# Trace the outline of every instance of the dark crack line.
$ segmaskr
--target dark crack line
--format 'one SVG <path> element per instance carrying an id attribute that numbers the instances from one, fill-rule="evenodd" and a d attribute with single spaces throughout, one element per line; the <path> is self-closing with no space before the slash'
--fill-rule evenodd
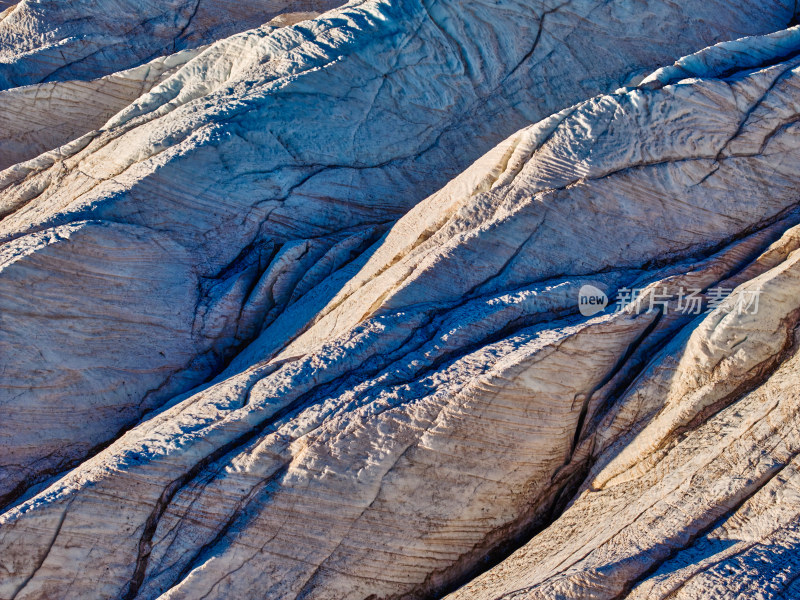
<path id="1" fill-rule="evenodd" d="M 502 78 L 498 86 L 497 85 L 489 96 L 493 95 L 496 90 L 503 86 L 510 78 L 514 76 L 521 67 L 531 59 L 537 49 L 544 30 L 544 24 L 545 18 L 549 15 L 557 12 L 573 2 L 573 0 L 568 0 L 551 9 L 544 11 L 539 18 L 538 29 L 531 48 L 506 76 Z"/>
<path id="2" fill-rule="evenodd" d="M 175 54 L 177 46 L 177 42 L 186 32 L 188 30 L 197 14 L 202 0 L 196 0 L 193 10 L 187 21 L 185 25 L 173 39 L 172 50 Z"/>
<path id="3" fill-rule="evenodd" d="M 713 520 L 688 538 L 687 542 L 671 549 L 669 553 L 661 559 L 653 563 L 647 570 L 631 581 L 626 583 L 622 591 L 609 600 L 622 600 L 628 597 L 635 587 L 653 575 L 662 566 L 674 558 L 681 552 L 692 547 L 697 540 L 705 536 L 741 509 L 743 505 L 757 494 L 785 469 L 790 465 L 792 461 L 800 455 L 800 451 L 792 454 L 785 463 L 772 471 L 768 471 L 753 487 L 728 509 L 722 517 Z"/>
<path id="4" fill-rule="evenodd" d="M 65 507 L 59 519 L 57 526 L 45 551 L 31 573 L 17 588 L 11 596 L 11 600 L 15 600 L 16 598 L 31 581 L 44 564 L 56 542 L 64 523 L 70 507 L 76 496 L 73 496 Z"/>
<path id="5" fill-rule="evenodd" d="M 425 0 L 420 0 L 420 3 L 432 25 L 441 33 L 447 43 L 452 47 L 454 51 L 458 53 L 460 60 L 463 66 L 464 74 L 467 75 L 470 81 L 474 81 L 474 75 L 472 71 L 470 63 L 461 45 L 456 38 L 452 35 L 439 23 L 433 18 L 432 10 L 439 4 L 439 0 L 433 0 L 430 5 L 426 4 Z"/>
<path id="6" fill-rule="evenodd" d="M 491 559 L 485 559 L 483 564 L 473 569 L 464 577 L 460 578 L 449 586 L 445 586 L 444 591 L 451 592 L 500 563 L 514 552 L 528 543 L 540 532 L 556 521 L 567 507 L 570 499 L 577 490 L 591 464 L 576 465 L 568 462 L 552 476 L 555 484 L 559 479 L 563 482 L 554 496 L 549 513 L 523 527 L 515 540 L 507 543 L 505 549 L 495 549 L 490 552 Z M 612 398 L 618 398 L 631 384 L 650 362 L 645 360 L 634 366 L 633 370 L 615 388 L 606 404 L 613 403 Z M 626 360 L 630 359 L 638 348 L 643 347 L 644 343 L 656 328 L 663 315 L 659 314 L 658 318 L 647 327 L 645 331 L 628 349 Z M 652 353 L 656 352 L 679 331 L 692 324 L 693 320 L 688 320 L 683 323 L 678 323 L 659 340 Z M 615 370 L 620 373 L 625 366 L 622 360 Z M 743 396 L 750 389 L 742 388 L 738 397 Z M 571 466 L 575 468 L 571 473 L 562 470 Z M 774 364 L 770 373 L 778 368 L 780 364 Z M 708 418 L 720 411 L 724 407 L 719 407 Z M 616 374 L 606 378 L 611 381 Z M 582 428 L 577 427 L 576 436 Z M 766 377 L 760 370 L 760 377 Z M 601 406 L 597 413 L 603 412 Z M 439 598 L 439 594 L 431 597 Z"/>
<path id="7" fill-rule="evenodd" d="M 663 309 L 660 305 L 656 310 L 656 314 L 653 319 L 642 332 L 627 348 L 624 354 L 604 378 L 585 396 L 577 424 L 569 456 L 564 465 L 571 463 L 576 449 L 581 438 L 589 406 L 594 395 L 606 385 L 612 381 L 628 364 L 630 359 L 633 355 L 644 343 L 649 337 L 652 332 L 657 328 L 663 317 Z"/>
<path id="8" fill-rule="evenodd" d="M 177 585 L 188 576 L 191 571 L 198 566 L 198 561 L 204 556 L 208 555 L 225 536 L 243 512 L 246 511 L 251 499 L 262 489 L 281 476 L 281 469 L 267 480 L 257 485 L 255 489 L 250 491 L 245 500 L 241 501 L 233 513 L 213 540 L 204 545 L 202 549 L 196 553 L 191 565 L 183 570 L 178 578 L 170 587 Z M 279 420 L 308 406 L 313 399 L 321 394 L 328 395 L 336 394 L 342 386 L 346 386 L 353 377 L 353 373 L 348 372 L 333 380 L 310 390 L 292 403 L 279 413 L 270 418 L 263 431 L 265 431 L 276 424 Z M 436 368 L 432 366 L 422 371 L 414 373 L 401 381 L 394 381 L 390 384 L 395 387 L 423 378 L 427 372 Z M 460 349 L 456 356 L 451 355 L 440 359 L 439 363 L 451 364 L 469 352 L 474 346 L 480 346 L 483 342 L 478 342 L 470 347 Z M 366 373 L 359 374 L 358 380 L 374 378 L 386 370 L 387 364 L 382 364 Z M 397 345 L 404 348 L 416 331 L 430 327 L 436 314 L 429 316 L 428 322 L 410 333 L 408 337 Z M 427 339 L 423 340 L 394 360 L 399 361 L 435 337 L 436 329 Z M 490 337 L 501 339 L 511 334 L 504 330 L 503 335 L 497 333 Z M 365 390 L 358 396 L 362 397 L 371 391 Z M 525 326 L 519 325 L 515 331 Z"/>
<path id="9" fill-rule="evenodd" d="M 47 83 L 65 81 L 60 79 L 62 71 L 66 70 L 75 65 L 81 64 L 99 54 L 118 44 L 115 42 L 108 42 L 100 45 L 97 49 L 84 56 L 68 62 L 43 77 L 38 83 Z M 127 39 L 132 39 L 139 32 L 140 32 L 152 23 L 165 16 L 164 13 L 138 23 L 117 36 Z M 122 68 L 124 70 L 138 66 L 165 55 L 162 53 L 168 48 L 164 47 L 142 58 L 139 57 L 132 65 L 128 66 L 114 65 L 114 69 Z M 101 77 L 113 74 L 116 71 L 112 71 L 107 73 L 104 71 L 96 76 Z M 66 58 L 64 56 L 62 51 L 62 58 Z M 82 79 L 80 81 L 90 81 Z"/>
<path id="10" fill-rule="evenodd" d="M 723 155 L 733 141 L 740 137 L 754 112 L 763 105 L 764 100 L 769 96 L 779 83 L 794 76 L 793 65 L 789 64 L 785 64 L 785 68 L 782 72 L 778 74 L 761 95 L 748 109 L 743 115 L 733 135 L 729 137 L 720 149 L 714 160 L 717 164 L 723 159 Z M 792 59 L 800 55 L 800 49 L 790 55 L 782 58 L 778 64 L 785 63 Z M 715 78 L 723 81 L 724 76 Z M 763 143 L 759 153 L 763 152 Z"/>
<path id="11" fill-rule="evenodd" d="M 280 480 L 287 472 L 289 467 L 288 463 L 276 469 L 273 473 L 250 489 L 248 493 L 240 499 L 230 516 L 212 539 L 195 552 L 191 559 L 174 580 L 169 584 L 167 589 L 171 589 L 177 586 L 187 578 L 191 572 L 199 566 L 204 557 L 210 555 L 212 550 L 227 536 L 232 528 L 247 509 L 253 499 L 271 484 Z"/>
<path id="12" fill-rule="evenodd" d="M 725 406 L 715 406 L 716 410 L 710 411 L 702 422 L 697 419 L 693 420 L 691 429 L 687 428 L 682 433 L 687 433 L 694 430 L 723 410 L 763 383 L 772 374 L 796 351 L 796 346 L 791 333 L 787 345 L 778 356 L 766 370 L 756 369 L 755 378 L 745 382 L 726 398 Z M 675 549 L 666 557 L 657 561 L 637 578 L 625 584 L 623 590 L 610 600 L 620 600 L 629 594 L 633 587 L 648 577 L 666 561 L 683 548 L 689 546 L 699 536 L 708 532 L 719 519 L 714 519 L 708 525 L 697 532 L 687 544 Z M 561 575 L 618 536 L 629 526 L 636 522 L 646 514 L 655 504 L 651 504 L 645 507 L 630 523 L 613 534 L 600 544 L 575 560 L 565 559 L 562 564 L 569 562 L 568 566 L 562 566 L 559 571 L 548 577 L 548 581 Z M 756 493 L 761 486 L 757 485 L 756 489 L 752 490 L 739 502 L 725 512 L 729 515 L 734 513 L 750 497 Z M 757 421 L 739 435 L 740 440 L 759 421 Z M 800 310 L 793 313 L 795 327 Z M 798 451 L 787 460 L 787 464 L 800 454 Z M 778 472 L 773 472 L 762 485 L 766 484 Z M 670 436 L 674 444 L 679 442 L 676 436 Z"/>
<path id="13" fill-rule="evenodd" d="M 291 412 L 303 407 L 315 396 L 326 389 L 332 389 L 341 384 L 346 384 L 347 380 L 351 378 L 352 373 L 346 373 L 326 384 L 323 384 L 309 391 L 270 417 L 262 424 L 238 438 L 225 445 L 195 465 L 186 475 L 173 481 L 170 485 L 166 487 L 145 525 L 145 530 L 140 541 L 137 562 L 137 566 L 128 591 L 124 598 L 133 599 L 142 583 L 146 568 L 153 536 L 159 520 L 174 496 L 179 490 L 198 475 L 207 465 L 246 443 Z M 385 365 L 375 370 L 375 375 L 383 369 Z M 467 303 L 470 299 L 466 299 L 461 304 Z M 415 374 L 413 378 L 417 379 L 419 374 Z M 451 310 L 456 306 L 451 308 L 442 310 Z"/>
<path id="14" fill-rule="evenodd" d="M 330 382 L 316 386 L 267 418 L 263 422 L 218 448 L 199 461 L 183 475 L 174 480 L 164 488 L 145 524 L 144 530 L 140 540 L 134 572 L 130 580 L 127 592 L 122 596 L 123 600 L 134 600 L 144 580 L 152 546 L 152 541 L 161 518 L 177 493 L 191 481 L 195 479 L 207 466 L 233 451 L 243 446 L 291 413 L 306 405 L 320 390 L 330 386 L 339 380 L 345 380 L 350 377 L 351 373 L 345 373 Z"/>

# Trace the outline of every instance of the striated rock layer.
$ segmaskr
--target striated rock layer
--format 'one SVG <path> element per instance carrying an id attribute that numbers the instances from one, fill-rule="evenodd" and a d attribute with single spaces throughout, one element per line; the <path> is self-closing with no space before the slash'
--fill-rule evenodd
<path id="1" fill-rule="evenodd" d="M 219 40 L 212 45 L 148 63 L 149 75 L 122 73 L 76 83 L 89 63 L 78 62 L 35 87 L 9 90 L 6 95 L 52 92 L 56 104 L 74 88 L 102 90 L 112 86 L 152 87 L 96 129 L 0 173 L 0 238 L 5 258 L 0 273 L 0 344 L 4 357 L 4 375 L 0 382 L 0 438 L 7 451 L 0 458 L 0 497 L 15 498 L 33 483 L 77 463 L 152 409 L 214 376 L 250 341 L 261 334 L 266 354 L 285 345 L 310 324 L 378 247 L 373 245 L 397 218 L 513 131 L 581 99 L 643 77 L 643 69 L 709 43 L 782 27 L 792 18 L 793 2 L 697 2 L 680 5 L 654 0 L 636 8 L 590 0 L 557 5 L 540 2 L 394 2 L 371 0 L 353 3 L 310 20 L 279 28 L 269 24 Z M 785 209 L 793 182 L 790 176 L 761 201 L 746 203 L 741 213 L 729 206 L 723 223 L 703 225 L 668 248 L 663 241 L 645 242 L 617 267 L 702 250 Z M 331 304 L 330 315 L 308 336 L 329 342 L 369 313 L 372 302 L 407 303 L 418 288 L 426 301 L 462 299 L 472 279 L 499 268 L 492 258 L 443 297 L 434 282 L 415 289 L 410 280 L 379 302 L 374 291 L 384 284 L 373 282 L 361 301 Z M 617 260 L 613 255 L 580 265 L 554 248 L 547 262 L 520 273 L 513 263 L 479 293 L 497 292 L 553 275 L 585 274 Z M 608 156 L 607 163 L 623 168 L 653 155 L 711 161 L 721 140 L 697 138 L 631 155 Z M 14 53 L 18 19 L 36 12 L 30 31 L 73 31 L 59 24 L 75 6 L 39 13 L 40 6 L 22 2 L 0 22 Z M 747 97 L 713 97 L 706 112 L 729 135 L 747 107 Z M 510 256 L 521 235 L 532 235 L 538 213 L 517 218 L 517 232 L 490 253 Z M 80 23 L 82 41 L 93 31 L 127 20 L 100 12 Z M 91 126 L 89 118 L 47 133 L 40 146 L 58 142 Z M 15 116 L 13 101 L 5 113 L 21 130 L 6 137 L 9 146 L 37 130 Z M 113 70 L 133 61 L 104 51 L 90 56 Z M 752 190 L 759 174 L 746 171 L 723 181 Z M 167 10 L 161 3 L 136 3 L 133 20 L 146 18 L 150 9 Z M 99 123 L 112 108 L 99 101 L 90 108 Z M 743 93 L 757 95 L 771 75 L 764 75 Z M 518 197 L 539 193 L 538 174 Z M 568 186 L 565 176 L 555 174 L 548 186 Z M 130 44 L 107 46 L 121 52 L 137 47 L 132 33 Z M 460 177 L 459 188 L 487 174 Z M 395 251 L 391 242 L 381 244 L 380 257 Z M 650 235 L 653 223 L 643 214 L 641 227 Z M 105 67 L 94 65 L 88 77 L 102 76 Z M 494 152 L 490 171 L 506 160 Z M 496 218 L 488 212 L 480 217 L 488 228 Z M 399 275 L 397 264 L 380 282 Z M 138 30 L 149 45 L 156 37 Z M 525 144 L 508 160 L 519 161 Z M 604 99 L 595 110 L 611 111 Z M 597 47 L 615 48 L 602 56 Z"/>
<path id="2" fill-rule="evenodd" d="M 22 0 L 16 4 L 0 3 L 0 89 L 54 81 L 95 79 L 178 51 L 199 46 L 258 26 L 287 13 L 320 12 L 344 4 L 339 0 L 239 0 L 235 2 L 220 0 L 76 0 L 65 2 L 57 0 Z"/>
<path id="3" fill-rule="evenodd" d="M 618 3 L 575 2 L 548 8 L 528 3 L 441 2 L 432 6 L 367 1 L 283 29 L 262 28 L 221 40 L 194 56 L 94 132 L 3 172 L 0 343 L 4 353 L 1 491 L 7 498 L 0 520 L 0 598 L 425 598 L 452 592 L 453 598 L 703 598 L 794 595 L 797 428 L 796 329 L 800 308 L 800 26 L 710 46 L 647 75 L 654 52 L 766 30 L 789 23 L 793 7 L 774 4 L 648 3 L 646 11 Z M 608 309 L 586 317 L 579 310 L 579 291 L 588 284 L 612 300 Z M 597 56 L 610 34 L 633 25 L 654 26 L 648 37 L 618 39 L 612 57 Z M 462 167 L 527 116 L 537 120 Z M 685 311 L 688 291 L 700 302 L 697 311 Z M 104 449 L 94 448 L 139 420 Z M 69 473 L 54 472 L 86 456 Z"/>

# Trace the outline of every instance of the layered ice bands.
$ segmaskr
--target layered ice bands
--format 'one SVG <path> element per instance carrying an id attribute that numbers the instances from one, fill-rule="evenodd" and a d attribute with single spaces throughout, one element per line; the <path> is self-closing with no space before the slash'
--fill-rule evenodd
<path id="1" fill-rule="evenodd" d="M 654 2 L 626 13 L 620 4 L 571 3 L 534 12 L 529 4 L 439 3 L 424 11 L 415 4 L 357 3 L 295 26 L 246 33 L 217 42 L 85 138 L 5 171 L 0 320 L 8 394 L 1 426 L 7 504 L 0 518 L 0 598 L 428 598 L 452 592 L 454 598 L 712 598 L 751 594 L 794 596 L 797 457 L 796 328 L 800 314 L 800 46 L 795 29 L 713 45 L 648 75 L 642 47 L 675 48 L 719 29 L 711 41 L 766 20 L 789 22 L 793 7 L 707 5 L 677 7 Z M 647 39 L 620 37 L 608 62 L 588 40 L 634 22 L 654 26 Z M 612 301 L 606 310 L 588 318 L 579 312 L 578 293 L 588 284 Z M 573 92 L 586 85 L 613 91 L 574 104 Z M 703 301 L 696 314 L 680 309 L 687 289 Z M 31 482 L 74 462 L 80 464 L 34 488 Z M 742 310 L 735 298 L 758 292 L 760 303 Z M 616 60 L 641 62 L 597 75 Z M 711 302 L 720 288 L 732 292 L 725 302 Z M 528 116 L 536 123 L 508 133 Z M 593 63 L 591 84 L 580 63 Z"/>

